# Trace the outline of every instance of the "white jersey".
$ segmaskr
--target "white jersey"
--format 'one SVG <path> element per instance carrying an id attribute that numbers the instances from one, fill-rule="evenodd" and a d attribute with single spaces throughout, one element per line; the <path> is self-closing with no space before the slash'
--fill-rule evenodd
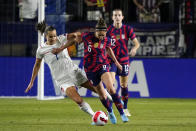
<path id="1" fill-rule="evenodd" d="M 43 58 L 44 60 L 48 65 L 51 71 L 53 78 L 57 83 L 57 86 L 59 86 L 62 88 L 78 85 L 80 85 L 85 82 L 87 81 L 87 79 L 84 73 L 78 66 L 73 63 L 68 53 L 67 49 L 61 52 L 56 55 L 51 52 L 54 48 L 58 48 L 65 44 L 67 41 L 67 35 L 65 34 L 66 35 L 61 35 L 57 37 L 57 41 L 56 43 L 52 45 L 48 45 L 45 43 L 43 44 L 37 49 L 36 58 L 42 59 Z"/>

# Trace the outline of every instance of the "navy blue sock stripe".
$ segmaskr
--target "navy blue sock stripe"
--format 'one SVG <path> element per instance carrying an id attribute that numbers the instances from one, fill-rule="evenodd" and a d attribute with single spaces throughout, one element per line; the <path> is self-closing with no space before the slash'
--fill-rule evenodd
<path id="1" fill-rule="evenodd" d="M 121 115 L 122 114 L 124 113 L 123 110 L 123 106 L 120 100 L 120 96 L 119 98 L 118 94 L 112 94 L 111 97 L 112 95 L 113 102 L 114 102 L 116 107 Z"/>
<path id="2" fill-rule="evenodd" d="M 108 98 L 107 99 L 103 99 L 101 100 L 100 98 L 100 100 L 104 106 L 107 110 L 108 112 L 112 112 L 112 106 L 109 105 L 111 104 Z"/>
<path id="3" fill-rule="evenodd" d="M 128 97 L 129 96 L 128 92 L 128 88 L 126 87 L 127 88 L 122 88 L 121 86 L 121 93 L 122 99 L 124 103 L 124 109 L 127 109 Z"/>

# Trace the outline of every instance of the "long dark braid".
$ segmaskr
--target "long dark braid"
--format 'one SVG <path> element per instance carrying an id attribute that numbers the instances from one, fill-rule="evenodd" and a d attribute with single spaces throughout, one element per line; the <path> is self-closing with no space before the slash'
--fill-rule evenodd
<path id="1" fill-rule="evenodd" d="M 37 31 L 41 32 L 42 35 L 45 34 L 47 35 L 47 32 L 50 31 L 57 30 L 52 26 L 48 26 L 45 21 L 44 21 L 37 23 L 35 26 Z"/>

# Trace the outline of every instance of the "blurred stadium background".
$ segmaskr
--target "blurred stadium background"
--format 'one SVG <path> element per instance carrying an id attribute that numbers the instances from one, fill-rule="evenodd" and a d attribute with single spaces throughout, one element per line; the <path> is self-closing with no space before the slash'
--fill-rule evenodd
<path id="1" fill-rule="evenodd" d="M 158 103 L 169 103 L 170 100 L 155 99 L 158 98 L 177 98 L 170 103 L 178 106 L 172 108 L 171 116 L 178 120 L 178 114 L 174 113 L 181 107 L 186 108 L 178 113 L 187 112 L 192 114 L 183 114 L 182 117 L 186 118 L 185 128 L 173 128 L 183 124 L 184 118 L 182 121 L 175 123 L 167 128 L 162 128 L 162 130 L 168 130 L 171 126 L 173 130 L 194 130 L 196 126 L 194 122 L 196 117 L 196 112 L 192 111 L 196 109 L 196 104 L 194 104 L 196 96 L 196 58 L 196 0 L 162 0 L 160 7 L 160 22 L 155 23 L 149 22 L 142 23 L 137 21 L 137 7 L 132 0 L 103 0 L 106 2 L 105 9 L 102 13 L 109 26 L 112 22 L 111 17 L 112 10 L 116 8 L 123 9 L 123 13 L 125 17 L 124 23 L 131 25 L 134 29 L 138 39 L 140 40 L 141 46 L 135 58 L 130 58 L 131 62 L 129 81 L 129 98 L 155 98 L 151 101 L 150 99 L 132 100 L 132 104 L 136 106 L 137 110 L 130 105 L 133 111 L 139 116 L 140 107 L 134 100 L 141 103 L 155 102 L 153 109 L 143 113 L 154 112 Z M 27 94 L 24 93 L 30 79 L 35 59 L 35 55 L 38 44 L 38 35 L 35 29 L 35 25 L 38 19 L 38 5 L 30 2 L 38 2 L 41 0 L 1 0 L 0 3 L 0 72 L 0 98 L 37 97 L 37 83 L 34 84 L 34 88 Z M 92 8 L 87 5 L 84 0 L 45 0 L 45 18 L 47 23 L 56 27 L 58 34 L 68 33 L 76 31 L 90 31 L 95 26 L 96 21 L 92 14 L 90 14 L 90 10 L 103 10 L 103 7 Z M 44 96 L 51 96 L 62 95 L 55 87 L 48 68 L 45 64 L 44 81 Z M 82 68 L 83 46 L 73 46 L 69 48 L 69 53 L 75 63 Z M 5 118 L 10 113 L 9 109 L 14 108 L 12 101 L 18 105 L 17 110 L 20 110 L 20 101 L 13 99 L 1 99 L 0 102 L 5 107 L 0 109 Z M 32 9 L 28 8 L 30 10 L 35 10 L 36 14 L 35 18 L 28 19 L 22 18 L 21 9 L 25 6 L 20 2 L 32 3 Z M 89 91 L 82 89 L 78 92 L 85 97 L 94 97 L 96 95 Z M 137 130 L 143 130 L 148 123 L 143 122 L 144 128 L 139 127 L 139 122 L 132 122 L 138 127 Z M 7 130 L 15 130 L 8 127 L 10 121 L 2 121 L 0 128 L 3 124 L 7 124 Z M 155 119 L 156 115 L 152 117 L 151 114 L 141 119 L 146 120 L 151 117 Z M 118 77 L 116 87 L 118 92 L 120 93 L 119 85 Z M 171 105 L 160 105 L 160 108 L 168 107 L 168 111 Z M 42 102 L 36 104 L 36 106 L 40 107 L 44 106 Z M 152 131 L 153 124 L 151 126 L 147 128 Z M 130 40 L 129 49 L 133 46 Z M 162 121 L 164 123 L 158 123 L 159 126 L 166 124 Z M 38 126 L 33 130 L 40 130 Z M 154 130 L 161 130 L 157 126 Z M 91 99 L 86 100 L 93 104 Z M 136 120 L 140 120 L 141 117 L 136 117 Z M 15 125 L 22 125 L 22 123 L 16 123 Z M 34 124 L 40 124 L 37 120 Z M 180 102 L 185 103 L 179 106 Z M 83 131 L 87 129 L 82 127 Z M 176 99 L 177 103 L 173 103 Z M 40 118 L 40 113 L 38 117 L 36 119 Z M 165 115 L 169 119 L 170 116 Z M 91 1 L 96 2 L 96 0 Z M 27 129 L 27 127 L 22 128 Z M 191 120 L 189 121 L 190 116 Z"/>
<path id="2" fill-rule="evenodd" d="M 173 98 L 177 97 L 182 98 L 196 98 L 195 91 L 196 69 L 195 71 L 196 61 L 194 58 L 196 57 L 196 39 L 195 34 L 196 26 L 196 2 L 193 0 L 162 0 L 162 4 L 160 6 L 160 14 L 161 20 L 155 23 L 149 22 L 141 22 L 137 21 L 137 8 L 133 1 L 134 0 L 125 0 L 121 1 L 115 0 L 104 0 L 105 4 L 105 11 L 103 12 L 103 7 L 91 7 L 86 4 L 86 0 L 45 0 L 45 19 L 48 24 L 56 27 L 58 34 L 68 33 L 76 31 L 88 31 L 92 30 L 96 22 L 96 13 L 88 15 L 90 11 L 97 11 L 101 10 L 103 16 L 108 24 L 112 23 L 111 16 L 112 10 L 116 8 L 123 9 L 123 13 L 125 17 L 124 23 L 132 26 L 141 44 L 141 46 L 135 58 L 130 58 L 131 64 L 129 83 L 129 89 L 131 97 L 158 97 Z M 32 91 L 28 94 L 24 94 L 24 90 L 28 84 L 31 75 L 32 69 L 34 63 L 36 50 L 38 45 L 38 35 L 35 29 L 35 25 L 38 19 L 38 7 L 39 0 L 1 0 L 0 6 L 0 26 L 1 30 L 0 35 L 0 54 L 1 76 L 0 83 L 2 86 L 0 90 L 0 96 L 37 96 L 37 87 L 36 83 Z M 81 43 L 81 46 L 73 46 L 69 48 L 69 53 L 73 60 L 82 68 L 83 47 Z M 55 95 L 51 76 L 47 66 L 45 66 L 45 88 L 46 86 L 45 95 Z M 86 90 L 81 92 L 83 96 L 94 96 Z M 130 40 L 129 49 L 131 49 L 132 44 Z M 92 0 L 92 2 L 97 2 L 96 0 Z M 57 95 L 59 93 L 56 89 Z"/>

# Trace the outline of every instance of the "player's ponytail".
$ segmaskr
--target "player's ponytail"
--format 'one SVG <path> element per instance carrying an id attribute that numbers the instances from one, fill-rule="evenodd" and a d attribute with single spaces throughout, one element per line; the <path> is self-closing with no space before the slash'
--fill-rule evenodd
<path id="1" fill-rule="evenodd" d="M 97 23 L 95 27 L 96 30 L 106 30 L 107 29 L 107 25 L 103 18 L 100 18 Z"/>
<path id="2" fill-rule="evenodd" d="M 47 35 L 47 32 L 50 31 L 57 30 L 52 26 L 48 26 L 45 21 L 43 21 L 38 23 L 37 22 L 36 26 L 35 26 L 37 31 L 39 31 L 43 36 L 43 34 Z"/>

